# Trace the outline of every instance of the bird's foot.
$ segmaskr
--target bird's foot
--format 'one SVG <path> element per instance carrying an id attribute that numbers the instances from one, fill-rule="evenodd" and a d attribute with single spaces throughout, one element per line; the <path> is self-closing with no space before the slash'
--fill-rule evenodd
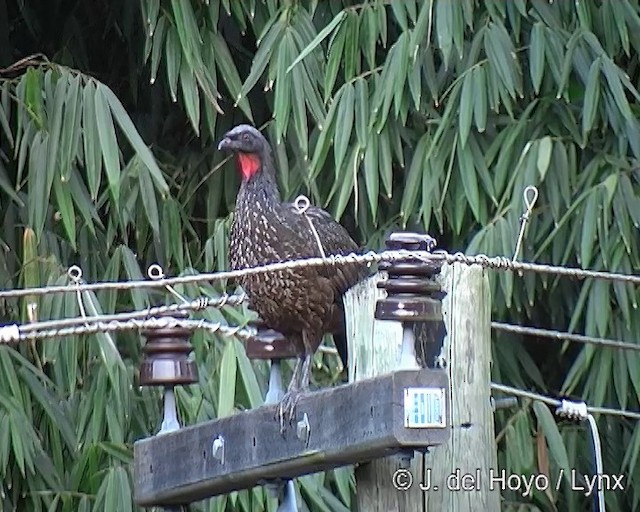
<path id="1" fill-rule="evenodd" d="M 295 410 L 300 397 L 300 390 L 295 389 L 293 390 L 289 390 L 282 398 L 277 407 L 277 414 L 280 424 L 280 433 L 284 435 L 286 421 L 290 426 L 295 418 Z"/>

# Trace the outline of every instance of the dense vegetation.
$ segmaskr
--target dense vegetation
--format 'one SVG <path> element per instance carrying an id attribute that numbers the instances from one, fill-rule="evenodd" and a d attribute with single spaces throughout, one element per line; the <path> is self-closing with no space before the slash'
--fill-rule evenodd
<path id="1" fill-rule="evenodd" d="M 144 0 L 19 2 L 0 0 L 0 286 L 6 289 L 68 282 L 66 268 L 78 263 L 88 281 L 140 278 L 155 261 L 170 275 L 225 268 L 227 230 L 239 180 L 214 147 L 223 132 L 232 125 L 247 121 L 263 128 L 274 144 L 281 188 L 287 199 L 306 192 L 315 204 L 326 206 L 364 244 L 377 249 L 388 230 L 404 226 L 431 232 L 448 250 L 512 257 L 522 212 L 524 187 L 535 184 L 540 192 L 519 257 L 525 260 L 633 273 L 640 269 L 640 121 L 640 6 L 637 0 L 573 2 L 559 0 L 291 1 Z M 140 356 L 140 338 L 133 334 L 81 336 L 0 348 L 0 502 L 2 510 L 132 510 L 130 466 L 132 441 L 158 430 L 160 393 L 136 387 L 135 375 Z M 567 394 L 592 404 L 639 410 L 640 357 L 639 353 L 499 335 L 494 340 L 494 380 L 552 395 Z M 640 341 L 637 291 L 628 285 L 504 273 L 492 277 L 493 319 L 628 340 Z M 500 465 L 510 472 L 530 474 L 573 468 L 593 473 L 587 430 L 568 422 L 556 425 L 548 409 L 523 402 L 518 408 L 497 413 Z M 182 421 L 192 423 L 262 403 L 266 368 L 250 364 L 238 342 L 197 333 L 193 337 L 201 383 L 178 391 Z M 607 493 L 608 511 L 640 510 L 640 427 L 635 421 L 599 416 L 605 473 L 626 473 L 626 493 Z M 348 469 L 301 479 L 299 487 L 309 510 L 349 509 L 353 483 Z M 0 313 L 4 322 L 79 315 L 75 294 L 1 300 Z M 526 497 L 505 491 L 505 510 L 582 510 L 590 500 L 566 487 Z M 124 311 L 174 299 L 164 294 L 135 290 L 84 296 L 104 312 Z M 274 510 L 274 502 L 259 488 L 202 503 L 201 510 Z M 335 358 L 318 355 L 318 380 L 335 379 Z M 227 309 L 202 313 L 208 318 L 238 323 L 246 312 Z M 215 295 L 220 288 L 179 287 L 186 296 Z"/>

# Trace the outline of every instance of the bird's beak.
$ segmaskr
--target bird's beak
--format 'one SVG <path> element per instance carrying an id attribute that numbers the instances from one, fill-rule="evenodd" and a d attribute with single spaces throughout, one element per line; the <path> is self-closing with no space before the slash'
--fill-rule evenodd
<path id="1" fill-rule="evenodd" d="M 225 137 L 219 142 L 218 146 L 218 150 L 222 150 L 231 149 L 232 147 L 232 141 L 229 137 Z"/>

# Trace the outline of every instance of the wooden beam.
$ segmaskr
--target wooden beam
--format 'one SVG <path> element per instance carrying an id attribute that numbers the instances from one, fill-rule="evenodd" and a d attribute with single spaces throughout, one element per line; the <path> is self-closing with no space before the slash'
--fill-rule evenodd
<path id="1" fill-rule="evenodd" d="M 469 266 L 458 263 L 444 266 L 441 275 L 442 285 L 447 294 L 443 301 L 443 314 L 447 331 L 442 355 L 446 363 L 453 398 L 451 412 L 452 435 L 447 442 L 433 450 L 430 463 L 432 468 L 431 477 L 432 483 L 441 482 L 438 490 L 425 493 L 427 500 L 426 512 L 453 510 L 460 512 L 482 511 L 495 512 L 500 511 L 500 491 L 498 487 L 489 485 L 490 470 L 497 468 L 497 449 L 495 438 L 493 411 L 490 403 L 491 329 L 491 299 L 487 271 L 478 265 Z M 453 474 L 472 475 L 474 480 L 473 490 L 449 490 L 446 485 L 446 479 Z M 479 473 L 480 481 L 474 481 Z M 455 478 L 448 483 L 456 484 Z"/>
<path id="2" fill-rule="evenodd" d="M 136 442 L 134 446 L 134 478 L 136 503 L 143 506 L 183 504 L 257 485 L 269 479 L 289 479 L 315 472 L 378 458 L 405 448 L 421 449 L 443 443 L 449 435 L 449 429 L 440 427 L 428 428 L 410 428 L 404 423 L 414 412 L 411 405 L 405 406 L 405 390 L 412 388 L 439 390 L 444 398 L 443 419 L 448 415 L 446 375 L 438 371 L 421 370 L 397 372 L 347 385 L 317 391 L 302 396 L 297 407 L 297 419 L 301 421 L 306 413 L 310 429 L 307 443 L 297 437 L 297 424 L 290 426 L 284 436 L 280 434 L 274 406 L 265 406 Z M 214 458 L 212 448 L 215 439 L 224 439 L 224 447 Z"/>

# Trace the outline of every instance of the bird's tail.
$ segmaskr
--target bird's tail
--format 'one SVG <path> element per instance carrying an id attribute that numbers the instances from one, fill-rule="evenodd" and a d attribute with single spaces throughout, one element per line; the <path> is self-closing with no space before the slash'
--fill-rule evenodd
<path id="1" fill-rule="evenodd" d="M 335 305 L 333 312 L 329 331 L 332 335 L 334 343 L 343 366 L 343 372 L 340 380 L 344 382 L 348 381 L 348 367 L 349 362 L 346 329 L 346 319 L 342 300 L 340 303 Z"/>

